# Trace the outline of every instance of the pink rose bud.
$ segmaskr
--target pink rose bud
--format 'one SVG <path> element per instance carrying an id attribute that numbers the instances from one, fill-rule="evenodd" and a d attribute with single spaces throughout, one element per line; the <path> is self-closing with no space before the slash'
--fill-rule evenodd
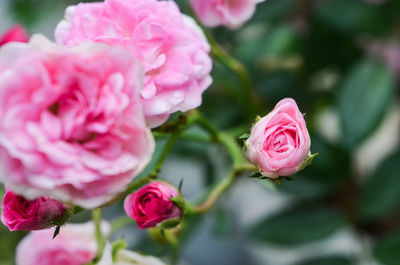
<path id="1" fill-rule="evenodd" d="M 181 213 L 180 209 L 169 199 L 178 196 L 179 194 L 175 187 L 163 182 L 153 182 L 138 190 L 138 191 L 127 196 L 124 202 L 124 208 L 127 215 L 136 220 L 139 228 L 141 229 L 154 227 L 166 220 L 173 218 L 179 217 Z"/>
<path id="2" fill-rule="evenodd" d="M 276 106 L 273 111 L 266 116 L 260 119 L 254 126 L 251 131 L 250 136 L 246 142 L 248 159 L 259 168 L 261 174 L 266 177 L 273 178 L 277 178 L 281 176 L 289 176 L 294 174 L 306 164 L 310 154 L 310 150 L 311 140 L 302 114 L 299 110 L 295 101 L 289 97 L 280 101 Z"/>
<path id="3" fill-rule="evenodd" d="M 50 222 L 58 219 L 65 214 L 66 209 L 61 202 L 53 199 L 42 197 L 36 200 L 30 201 L 21 196 L 15 194 L 10 190 L 6 192 L 1 205 L 1 220 L 4 225 L 8 227 L 10 231 L 15 231 L 19 230 L 22 231 L 39 230 L 47 228 Z"/>
<path id="4" fill-rule="evenodd" d="M 15 25 L 7 30 L 1 37 L 0 35 L 0 47 L 5 44 L 9 42 L 28 42 L 29 38 L 29 36 L 24 28 L 20 25 Z"/>
<path id="5" fill-rule="evenodd" d="M 203 92 L 213 83 L 210 74 L 212 67 L 212 62 L 209 55 L 210 47 L 201 29 L 192 18 L 182 14 L 174 1 L 140 0 L 105 0 L 104 2 L 88 3 L 81 3 L 75 6 L 67 7 L 65 19 L 59 23 L 55 31 L 56 42 L 69 46 L 73 46 L 83 42 L 101 42 L 111 45 L 124 46 L 136 58 L 142 63 L 145 71 L 144 85 L 140 95 L 146 120 L 151 127 L 155 127 L 166 121 L 170 114 L 180 111 L 187 111 L 201 105 Z"/>
<path id="6" fill-rule="evenodd" d="M 80 265 L 88 263 L 96 256 L 97 244 L 95 234 L 95 227 L 94 223 L 90 222 L 89 223 L 79 224 L 69 224 L 61 228 L 59 235 L 53 239 L 54 229 L 50 229 L 31 232 L 20 242 L 16 250 L 16 265 Z M 102 222 L 101 227 L 102 235 L 107 236 L 110 231 L 110 226 L 107 222 Z M 106 265 L 112 265 L 111 263 Z"/>
<path id="7" fill-rule="evenodd" d="M 256 8 L 256 4 L 264 0 L 189 0 L 196 14 L 199 18 L 203 24 L 209 27 L 213 27 L 223 25 L 229 28 L 234 29 L 239 27 L 243 25 L 247 20 L 251 18 L 254 13 Z"/>

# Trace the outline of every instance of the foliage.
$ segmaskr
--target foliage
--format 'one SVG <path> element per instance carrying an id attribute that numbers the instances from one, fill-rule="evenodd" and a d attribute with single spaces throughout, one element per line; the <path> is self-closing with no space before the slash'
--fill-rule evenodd
<path id="1" fill-rule="evenodd" d="M 309 243 L 319 242 L 344 229 L 352 230 L 368 238 L 373 246 L 373 257 L 386 265 L 395 265 L 399 263 L 400 236 L 394 233 L 400 229 L 400 163 L 399 146 L 394 147 L 397 151 L 383 159 L 374 171 L 366 175 L 357 171 L 354 157 L 357 151 L 377 132 L 388 113 L 399 100 L 398 70 L 382 54 L 386 51 L 371 52 L 369 48 L 377 41 L 384 42 L 400 39 L 399 22 L 400 6 L 399 1 L 389 0 L 374 4 L 361 0 L 268 0 L 258 5 L 256 16 L 237 32 L 218 27 L 209 31 L 226 51 L 242 62 L 250 75 L 251 87 L 262 107 L 254 106 L 258 115 L 265 115 L 278 100 L 287 97 L 295 98 L 300 108 L 306 112 L 305 116 L 312 140 L 312 153 L 319 153 L 312 166 L 294 176 L 294 181 L 283 181 L 273 192 L 289 197 L 288 205 L 254 223 L 249 227 L 238 227 L 234 219 L 242 213 L 232 213 L 220 205 L 210 214 L 215 222 L 214 236 L 231 238 L 234 233 L 246 235 L 243 245 L 250 242 L 296 249 Z M 204 95 L 200 111 L 219 128 L 224 129 L 237 139 L 250 128 L 255 116 L 249 106 L 243 103 L 240 78 L 220 61 L 215 60 L 213 71 L 214 84 Z M 184 134 L 171 151 L 178 157 L 196 160 L 205 175 L 201 182 L 207 189 L 212 187 L 227 164 L 227 156 L 219 157 L 221 163 L 216 163 L 209 137 L 195 127 Z M 64 7 L 73 1 L 64 1 L 9 0 L 6 7 L 16 20 L 31 29 L 43 22 L 55 6 Z M 333 140 L 322 133 L 318 118 L 325 109 L 334 109 L 338 115 L 340 136 Z M 1 227 L 0 264 L 10 264 L 15 246 L 23 234 L 7 232 Z M 298 265 L 355 265 L 353 257 L 328 255 L 324 257 L 316 253 L 311 259 L 299 261 Z M 140 234 L 142 239 L 133 246 L 147 254 L 168 255 L 174 251 L 170 246 L 154 243 L 147 234 Z M 188 244 L 197 232 L 204 217 L 196 216 L 191 219 L 183 233 L 183 242 Z M 153 168 L 161 155 L 163 144 L 167 142 L 160 137 L 157 141 L 157 152 L 149 168 Z M 177 1 L 184 11 L 189 11 L 185 0 Z M 190 176 L 185 178 L 184 187 L 191 181 Z M 399 144 L 395 139 L 385 139 L 394 144 Z M 191 142 L 184 140 L 191 138 L 199 141 Z M 271 193 L 271 189 L 265 188 L 265 193 Z M 400 54 L 400 42 L 397 49 Z"/>

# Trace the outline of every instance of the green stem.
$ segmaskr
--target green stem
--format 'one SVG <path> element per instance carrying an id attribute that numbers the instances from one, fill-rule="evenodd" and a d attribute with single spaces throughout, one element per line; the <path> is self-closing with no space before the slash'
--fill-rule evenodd
<path id="1" fill-rule="evenodd" d="M 223 145 L 229 154 L 231 158 L 232 162 L 232 169 L 228 176 L 223 179 L 219 184 L 215 186 L 209 194 L 207 198 L 201 205 L 194 207 L 192 213 L 197 214 L 204 213 L 211 209 L 218 199 L 235 181 L 237 177 L 242 173 L 248 171 L 257 171 L 256 167 L 249 163 L 247 161 L 243 154 L 243 152 L 241 148 L 234 138 L 228 134 L 220 131 L 202 115 L 199 112 L 197 115 L 197 121 L 200 126 L 208 132 L 217 141 Z"/>
<path id="2" fill-rule="evenodd" d="M 241 148 L 233 137 L 226 133 L 220 131 L 212 124 L 202 115 L 199 112 L 197 116 L 197 121 L 200 126 L 208 132 L 210 133 L 210 134 L 213 138 L 224 146 L 228 152 L 232 160 L 233 165 L 234 169 L 236 167 L 246 160 L 243 155 L 242 149 Z"/>
<path id="3" fill-rule="evenodd" d="M 192 214 L 201 214 L 206 212 L 210 210 L 217 201 L 220 196 L 231 186 L 237 176 L 234 171 L 231 171 L 228 176 L 221 181 L 210 193 L 205 201 L 201 204 L 193 208 Z"/>
<path id="4" fill-rule="evenodd" d="M 210 143 L 211 141 L 209 135 L 203 135 L 203 134 L 187 132 L 188 133 L 182 133 L 180 137 L 178 138 L 181 140 L 193 141 L 195 142 Z M 153 132 L 153 134 L 154 138 L 159 139 L 167 138 L 171 135 L 169 133 L 155 132 Z"/>
<path id="5" fill-rule="evenodd" d="M 125 193 L 129 193 L 133 191 L 154 179 L 158 176 L 159 172 L 167 157 L 184 130 L 191 126 L 197 120 L 198 112 L 196 111 L 192 111 L 187 113 L 186 118 L 179 120 L 183 121 L 183 124 L 174 124 L 174 129 L 173 133 L 169 137 L 169 138 L 163 149 L 159 158 L 149 174 L 145 177 L 139 180 L 132 182 L 128 187 Z"/>
<path id="6" fill-rule="evenodd" d="M 92 215 L 93 221 L 95 224 L 95 230 L 97 245 L 97 252 L 96 259 L 98 260 L 102 257 L 105 245 L 105 238 L 102 233 L 101 228 L 102 215 L 101 210 L 102 212 L 101 208 L 97 208 L 92 211 Z"/>
<path id="7" fill-rule="evenodd" d="M 215 204 L 223 193 L 230 188 L 240 174 L 249 171 L 255 171 L 258 169 L 253 165 L 247 162 L 243 162 L 232 169 L 230 173 L 223 179 L 212 189 L 207 198 L 204 202 L 197 206 L 193 207 L 191 214 L 202 214 L 210 210 Z"/>
<path id="8" fill-rule="evenodd" d="M 158 174 L 168 155 L 172 149 L 182 133 L 185 130 L 192 125 L 197 121 L 198 113 L 196 110 L 193 110 L 180 117 L 178 121 L 174 121 L 172 125 L 166 124 L 163 128 L 174 128 L 170 135 L 168 140 L 163 149 L 160 156 L 148 175 L 140 179 L 134 181 L 129 184 L 126 190 L 112 200 L 99 207 L 105 207 L 110 205 L 133 192 L 158 177 Z"/>
<path id="9" fill-rule="evenodd" d="M 238 99 L 246 109 L 252 117 L 253 116 L 262 111 L 262 105 L 260 101 L 258 96 L 253 92 L 251 80 L 249 73 L 244 65 L 240 61 L 233 57 L 221 47 L 219 43 L 215 40 L 211 33 L 207 29 L 203 29 L 208 40 L 211 46 L 211 55 L 218 61 L 224 65 L 237 75 L 239 80 L 241 89 L 239 94 L 237 96 Z"/>

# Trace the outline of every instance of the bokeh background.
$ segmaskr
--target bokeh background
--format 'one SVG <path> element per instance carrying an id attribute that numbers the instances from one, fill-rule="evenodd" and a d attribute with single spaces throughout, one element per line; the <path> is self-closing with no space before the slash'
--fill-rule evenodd
<path id="1" fill-rule="evenodd" d="M 222 47 L 245 64 L 251 76 L 251 86 L 263 106 L 262 115 L 266 115 L 281 98 L 294 97 L 305 115 L 312 140 L 312 153 L 320 153 L 311 166 L 294 177 L 295 181 L 286 181 L 277 186 L 269 182 L 243 178 L 227 193 L 213 210 L 203 217 L 193 219 L 190 224 L 190 233 L 185 234 L 181 265 L 190 265 L 400 265 L 400 152 L 399 148 L 400 124 L 399 88 L 400 60 L 400 0 L 267 0 L 259 5 L 253 19 L 236 31 L 219 28 L 210 31 Z M 229 161 L 222 148 L 202 142 L 180 140 L 161 171 L 161 177 L 177 184 L 184 177 L 183 192 L 188 199 L 195 199 L 207 188 L 223 177 L 229 165 Z M 213 70 L 214 84 L 205 93 L 201 111 L 219 127 L 237 136 L 247 131 L 255 117 L 240 96 L 240 83 L 234 73 L 216 61 Z M 40 32 L 52 39 L 55 26 L 62 17 L 66 6 L 79 2 L 75 0 L 0 0 L 0 33 L 17 22 L 23 24 L 31 34 Z M 114 240 L 124 235 L 130 248 L 148 254 L 167 256 L 170 250 L 168 246 L 153 242 L 146 231 L 140 231 L 132 224 L 113 236 Z M 0 265 L 14 264 L 14 250 L 24 233 L 10 232 L 0 225 Z M 112 220 L 123 215 L 122 205 L 118 204 L 105 210 L 105 219 Z M 90 219 L 88 212 L 77 216 L 74 221 L 80 222 Z M 186 1 L 180 0 L 178 4 L 184 12 L 190 13 Z M 165 143 L 159 139 L 157 151 Z M 195 127 L 191 133 L 202 135 Z"/>

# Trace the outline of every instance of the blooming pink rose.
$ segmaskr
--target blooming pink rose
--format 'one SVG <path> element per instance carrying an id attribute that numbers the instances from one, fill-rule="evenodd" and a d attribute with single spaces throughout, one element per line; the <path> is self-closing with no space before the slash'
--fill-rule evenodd
<path id="1" fill-rule="evenodd" d="M 1 37 L 0 35 L 0 47 L 5 44 L 9 42 L 28 42 L 29 38 L 29 36 L 24 28 L 25 27 L 23 27 L 19 25 L 15 25 L 7 30 Z"/>
<path id="2" fill-rule="evenodd" d="M 100 44 L 91 43 L 72 48 L 57 45 L 40 36 L 33 36 L 30 43 L 11 43 L 0 49 L 0 153 L 5 172 L 0 175 L 0 180 L 16 193 L 28 199 L 50 196 L 66 203 L 74 203 L 86 208 L 94 208 L 112 199 L 117 194 L 124 190 L 126 186 L 150 161 L 154 148 L 154 140 L 150 131 L 146 126 L 141 106 L 139 94 L 141 86 L 142 72 L 137 62 L 123 49 Z"/>
<path id="3" fill-rule="evenodd" d="M 59 235 L 54 239 L 52 239 L 54 230 L 45 230 L 32 232 L 25 237 L 19 244 L 16 251 L 16 265 L 81 265 L 89 262 L 96 256 L 97 244 L 95 237 L 95 226 L 92 222 L 84 224 L 70 224 L 61 228 Z M 105 235 L 109 233 L 110 228 L 108 223 L 102 223 L 102 231 Z"/>
<path id="4" fill-rule="evenodd" d="M 162 222 L 169 219 L 179 217 L 181 213 L 180 210 L 170 199 L 179 195 L 178 191 L 172 186 L 164 182 L 153 182 L 143 187 L 136 192 L 127 196 L 124 202 L 124 208 L 127 215 L 136 220 L 139 228 L 141 229 L 153 227 Z"/>
<path id="5" fill-rule="evenodd" d="M 302 114 L 299 110 L 294 99 L 287 98 L 280 101 L 276 106 L 273 111 L 266 116 L 260 119 L 252 128 L 250 136 L 246 142 L 248 158 L 251 162 L 259 167 L 260 173 L 264 176 L 271 178 L 277 178 L 280 176 L 289 176 L 294 174 L 300 169 L 310 153 L 311 140 Z"/>
<path id="6" fill-rule="evenodd" d="M 196 14 L 199 18 L 203 24 L 209 27 L 213 27 L 223 25 L 229 28 L 234 29 L 240 27 L 245 22 L 252 17 L 255 11 L 257 3 L 264 1 L 265 0 L 189 0 Z"/>
<path id="7" fill-rule="evenodd" d="M 10 231 L 15 231 L 20 230 L 24 231 L 44 229 L 48 227 L 50 222 L 61 218 L 65 213 L 66 209 L 61 202 L 53 199 L 42 197 L 32 201 L 27 200 L 23 197 L 15 194 L 10 190 L 6 192 L 1 205 L 1 220 L 4 225 L 8 227 Z"/>
<path id="8" fill-rule="evenodd" d="M 81 42 L 90 41 L 102 42 L 113 45 L 121 45 L 128 49 L 132 54 L 142 62 L 145 72 L 144 87 L 141 93 L 145 116 L 151 127 L 155 127 L 166 121 L 171 113 L 179 111 L 187 111 L 197 107 L 201 104 L 203 91 L 207 89 L 212 81 L 210 74 L 212 62 L 208 54 L 210 50 L 209 44 L 199 26 L 191 18 L 181 14 L 176 4 L 172 1 L 142 0 L 106 0 L 102 3 L 83 3 L 67 8 L 65 20 L 61 21 L 55 31 L 56 42 L 71 46 Z"/>

